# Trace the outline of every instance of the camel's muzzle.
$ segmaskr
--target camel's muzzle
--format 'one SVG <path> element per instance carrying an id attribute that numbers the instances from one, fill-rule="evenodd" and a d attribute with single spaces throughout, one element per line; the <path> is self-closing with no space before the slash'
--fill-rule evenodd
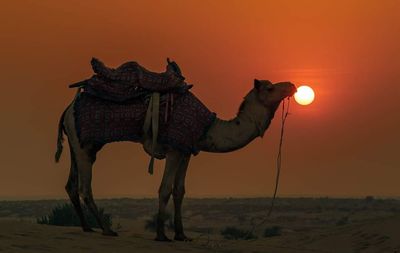
<path id="1" fill-rule="evenodd" d="M 288 95 L 286 96 L 290 97 L 294 95 L 297 91 L 297 89 L 295 85 L 291 83 L 287 83 L 287 87 L 286 90 Z"/>

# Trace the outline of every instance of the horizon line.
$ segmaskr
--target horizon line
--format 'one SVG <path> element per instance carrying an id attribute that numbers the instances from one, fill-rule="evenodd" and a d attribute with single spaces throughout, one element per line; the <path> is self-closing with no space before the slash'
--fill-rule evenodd
<path id="1" fill-rule="evenodd" d="M 277 199 L 282 198 L 322 198 L 345 199 L 345 198 L 352 199 L 362 199 L 370 196 L 375 198 L 382 199 L 400 199 L 400 195 L 375 195 L 371 194 L 363 195 L 342 195 L 312 194 L 283 194 L 277 197 Z M 69 200 L 68 196 L 54 195 L 55 196 L 45 195 L 39 196 L 0 196 L 0 201 L 35 201 L 44 200 Z M 187 199 L 230 199 L 228 198 L 236 199 L 240 199 L 267 198 L 271 198 L 273 195 L 191 195 L 184 198 Z M 105 196 L 97 196 L 96 198 L 97 200 L 126 199 L 158 199 L 158 196 L 154 195 L 115 195 L 109 196 L 103 195 Z"/>

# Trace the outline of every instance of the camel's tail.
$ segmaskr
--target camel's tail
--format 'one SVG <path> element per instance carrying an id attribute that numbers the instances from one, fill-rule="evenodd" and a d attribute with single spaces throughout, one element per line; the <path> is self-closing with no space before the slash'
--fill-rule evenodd
<path id="1" fill-rule="evenodd" d="M 56 163 L 59 162 L 63 150 L 63 146 L 64 136 L 63 138 L 64 130 L 64 120 L 65 114 L 68 108 L 67 106 L 67 108 L 62 114 L 59 121 L 58 128 L 57 146 L 57 149 L 55 155 L 55 161 Z"/>

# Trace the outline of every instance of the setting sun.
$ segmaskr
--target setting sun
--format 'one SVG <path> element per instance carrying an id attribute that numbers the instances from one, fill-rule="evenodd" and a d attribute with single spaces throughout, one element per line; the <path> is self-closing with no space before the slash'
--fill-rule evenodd
<path id="1" fill-rule="evenodd" d="M 297 88 L 297 92 L 295 93 L 294 97 L 297 103 L 301 105 L 308 105 L 312 103 L 315 97 L 315 94 L 312 88 L 308 86 L 299 86 L 301 87 Z"/>

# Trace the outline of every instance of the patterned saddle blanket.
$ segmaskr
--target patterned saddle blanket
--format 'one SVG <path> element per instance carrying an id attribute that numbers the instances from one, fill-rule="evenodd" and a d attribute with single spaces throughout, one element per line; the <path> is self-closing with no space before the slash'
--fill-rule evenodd
<path id="1" fill-rule="evenodd" d="M 116 102 L 122 102 L 139 97 L 152 92 L 161 92 L 159 93 L 173 92 L 184 93 L 193 86 L 185 82 L 178 64 L 167 59 L 168 64 L 165 72 L 159 73 L 149 71 L 136 62 L 127 62 L 115 69 L 105 66 L 103 62 L 93 57 L 91 61 L 92 68 L 95 73 L 92 77 L 86 80 L 70 85 L 70 87 L 81 87 L 87 92 L 97 97 Z"/>
<path id="2" fill-rule="evenodd" d="M 119 141 L 130 141 L 139 142 L 143 140 L 143 126 L 149 102 L 145 97 L 141 97 L 121 103 L 107 100 L 94 96 L 89 92 L 84 91 L 78 95 L 74 104 L 75 114 L 75 122 L 81 146 L 87 143 L 93 143 L 103 145 L 107 143 Z M 198 141 L 206 132 L 216 118 L 216 114 L 212 112 L 195 96 L 189 91 L 182 93 L 171 93 L 162 95 L 159 108 L 159 127 L 157 139 L 157 143 L 171 146 L 173 148 L 185 153 L 197 154 L 199 151 L 196 145 Z"/>

